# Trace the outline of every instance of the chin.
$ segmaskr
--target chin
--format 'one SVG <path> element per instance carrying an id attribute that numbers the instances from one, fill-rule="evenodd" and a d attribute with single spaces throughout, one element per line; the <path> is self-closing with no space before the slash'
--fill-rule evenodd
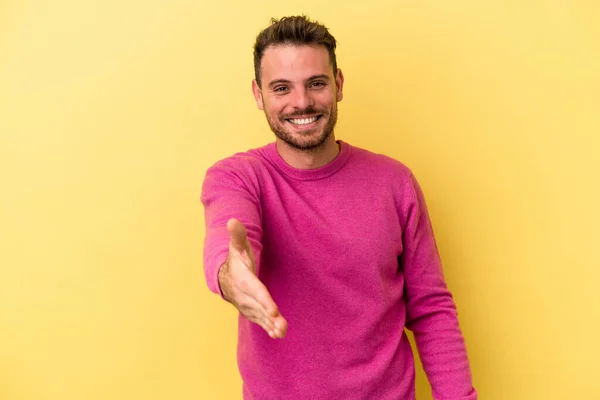
<path id="1" fill-rule="evenodd" d="M 280 139 L 289 145 L 289 146 L 299 150 L 314 150 L 319 148 L 324 145 L 331 134 L 331 132 L 327 133 L 320 132 L 310 133 L 292 133 L 288 132 L 283 135 L 276 134 Z"/>

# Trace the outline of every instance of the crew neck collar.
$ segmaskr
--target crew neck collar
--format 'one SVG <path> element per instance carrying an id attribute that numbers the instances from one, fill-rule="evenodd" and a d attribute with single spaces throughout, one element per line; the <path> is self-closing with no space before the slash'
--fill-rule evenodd
<path id="1" fill-rule="evenodd" d="M 346 163 L 350 156 L 352 147 L 349 144 L 341 140 L 335 141 L 340 144 L 340 150 L 336 157 L 327 164 L 321 167 L 313 169 L 299 169 L 291 166 L 282 158 L 277 149 L 276 142 L 269 143 L 266 148 L 268 157 L 281 172 L 294 179 L 301 180 L 316 180 L 325 178 L 334 174 Z"/>

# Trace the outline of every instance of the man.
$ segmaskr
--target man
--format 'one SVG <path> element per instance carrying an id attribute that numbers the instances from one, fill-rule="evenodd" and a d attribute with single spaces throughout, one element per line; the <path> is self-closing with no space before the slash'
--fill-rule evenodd
<path id="1" fill-rule="evenodd" d="M 274 143 L 220 160 L 206 172 L 202 195 L 206 218 L 204 265 L 209 288 L 239 309 L 238 363 L 243 382 L 244 399 L 406 400 L 415 398 L 413 354 L 404 329 L 414 332 L 416 343 L 436 400 L 476 400 L 466 349 L 458 323 L 455 304 L 444 280 L 440 260 L 422 192 L 410 170 L 399 162 L 335 139 L 334 130 L 337 119 L 337 102 L 342 101 L 344 77 L 336 63 L 334 38 L 325 27 L 304 17 L 287 17 L 273 23 L 258 35 L 254 49 L 255 79 L 251 85 L 254 96 L 277 139 Z"/>

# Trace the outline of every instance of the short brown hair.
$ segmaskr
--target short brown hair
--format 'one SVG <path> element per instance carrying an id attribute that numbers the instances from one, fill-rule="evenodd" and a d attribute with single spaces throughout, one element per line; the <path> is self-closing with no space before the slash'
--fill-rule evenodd
<path id="1" fill-rule="evenodd" d="M 311 21 L 307 16 L 296 16 L 284 17 L 278 20 L 274 18 L 271 19 L 271 25 L 259 33 L 254 44 L 254 61 L 255 79 L 260 87 L 261 62 L 265 51 L 269 46 L 278 45 L 319 45 L 325 47 L 328 51 L 331 65 L 335 76 L 337 69 L 337 65 L 335 53 L 336 43 L 336 39 L 331 35 L 326 27 L 316 21 Z"/>

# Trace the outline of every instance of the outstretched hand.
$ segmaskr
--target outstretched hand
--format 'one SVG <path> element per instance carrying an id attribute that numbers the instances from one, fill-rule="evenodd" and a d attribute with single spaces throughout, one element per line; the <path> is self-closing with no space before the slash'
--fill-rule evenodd
<path id="1" fill-rule="evenodd" d="M 230 219 L 226 225 L 230 236 L 229 254 L 226 262 L 219 271 L 219 283 L 225 299 L 233 304 L 239 311 L 243 315 L 251 321 L 261 326 L 268 333 L 271 338 L 284 338 L 287 331 L 287 321 L 279 312 L 278 308 L 265 286 L 257 277 L 255 261 L 251 246 L 247 238 L 246 230 L 242 223 L 236 219 Z"/>

